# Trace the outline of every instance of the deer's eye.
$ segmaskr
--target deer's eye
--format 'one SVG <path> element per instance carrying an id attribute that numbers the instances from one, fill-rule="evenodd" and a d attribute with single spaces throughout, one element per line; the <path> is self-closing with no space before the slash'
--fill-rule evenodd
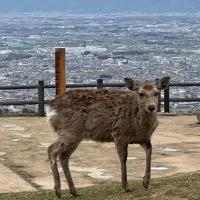
<path id="1" fill-rule="evenodd" d="M 154 96 L 158 96 L 158 92 L 156 92 L 155 91 Z"/>
<path id="2" fill-rule="evenodd" d="M 145 94 L 141 92 L 139 93 L 140 97 L 144 97 L 145 95 Z"/>

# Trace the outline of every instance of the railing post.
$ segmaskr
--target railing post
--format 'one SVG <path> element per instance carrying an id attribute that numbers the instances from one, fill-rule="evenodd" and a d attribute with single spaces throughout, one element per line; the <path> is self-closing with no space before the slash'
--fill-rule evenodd
<path id="1" fill-rule="evenodd" d="M 38 81 L 38 115 L 41 116 L 45 116 L 44 107 L 44 81 Z"/>
<path id="2" fill-rule="evenodd" d="M 170 102 L 169 97 L 169 85 L 164 91 L 164 112 L 168 112 L 169 114 L 169 100 Z"/>
<path id="3" fill-rule="evenodd" d="M 158 95 L 158 101 L 157 112 L 160 112 L 161 110 L 161 92 L 159 90 Z M 160 79 L 155 79 L 155 81 L 158 81 Z"/>
<path id="4" fill-rule="evenodd" d="M 161 112 L 161 92 L 159 90 L 158 95 L 158 101 L 157 112 Z"/>
<path id="5" fill-rule="evenodd" d="M 102 89 L 103 87 L 103 79 L 97 79 L 97 89 Z"/>

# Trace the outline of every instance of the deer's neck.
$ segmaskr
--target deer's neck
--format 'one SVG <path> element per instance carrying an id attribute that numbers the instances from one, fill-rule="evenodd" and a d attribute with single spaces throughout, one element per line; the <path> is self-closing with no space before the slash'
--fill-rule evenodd
<path id="1" fill-rule="evenodd" d="M 150 132 L 152 131 L 153 132 L 157 126 L 158 125 L 157 114 L 158 113 L 148 113 L 142 110 L 142 112 L 140 109 L 140 117 L 141 115 L 140 123 L 141 129 L 145 131 L 147 130 L 151 130 Z"/>

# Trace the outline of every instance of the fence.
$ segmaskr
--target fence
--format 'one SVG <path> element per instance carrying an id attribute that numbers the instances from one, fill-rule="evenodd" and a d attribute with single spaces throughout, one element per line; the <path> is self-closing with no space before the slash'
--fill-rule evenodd
<path id="1" fill-rule="evenodd" d="M 44 116 L 45 115 L 44 106 L 49 101 L 45 100 L 44 91 L 45 88 L 55 88 L 55 85 L 44 85 L 44 81 L 38 81 L 38 85 L 20 86 L 0 86 L 0 90 L 6 90 L 33 89 L 37 89 L 38 91 L 38 100 L 36 101 L 4 101 L 0 102 L 0 105 L 4 106 L 13 105 L 38 105 L 38 113 L 36 113 L 40 116 Z M 187 82 L 189 83 L 170 83 L 169 87 L 168 88 L 164 90 L 164 96 L 162 99 L 160 94 L 159 98 L 159 102 L 158 111 L 161 111 L 161 102 L 164 102 L 164 112 L 170 112 L 170 102 L 200 102 L 200 98 L 184 98 L 186 99 L 180 98 L 170 98 L 170 88 L 173 87 L 188 87 L 195 86 L 200 87 L 200 82 L 195 82 L 197 83 L 191 82 Z M 96 87 L 97 89 L 105 87 L 124 87 L 126 86 L 122 83 L 103 83 L 103 79 L 97 79 L 97 82 L 93 84 L 68 84 L 67 83 L 66 88 L 91 88 Z"/>

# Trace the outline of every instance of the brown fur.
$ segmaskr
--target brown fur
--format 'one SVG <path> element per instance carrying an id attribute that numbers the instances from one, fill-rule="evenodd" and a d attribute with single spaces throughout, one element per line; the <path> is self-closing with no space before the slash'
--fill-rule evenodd
<path id="1" fill-rule="evenodd" d="M 151 153 L 152 149 L 151 144 L 151 136 L 158 124 L 156 113 L 158 97 L 157 96 L 158 90 L 163 89 L 167 86 L 170 78 L 166 77 L 156 82 L 149 82 L 139 83 L 127 78 L 124 79 L 127 86 L 131 91 L 93 90 L 71 90 L 62 95 L 55 98 L 49 105 L 47 115 L 50 124 L 58 135 L 58 139 L 48 148 L 48 152 L 55 183 L 55 191 L 57 196 L 60 197 L 60 179 L 57 167 L 56 157 L 59 156 L 69 187 L 71 195 L 77 196 L 77 193 L 70 173 L 68 164 L 70 156 L 77 147 L 80 142 L 84 139 L 100 142 L 114 142 L 116 146 L 121 164 L 122 180 L 122 186 L 127 192 L 127 182 L 126 165 L 128 144 L 136 143 L 141 145 L 146 152 L 146 170 L 143 183 L 144 187 L 148 189 L 148 185 L 150 177 Z"/>

